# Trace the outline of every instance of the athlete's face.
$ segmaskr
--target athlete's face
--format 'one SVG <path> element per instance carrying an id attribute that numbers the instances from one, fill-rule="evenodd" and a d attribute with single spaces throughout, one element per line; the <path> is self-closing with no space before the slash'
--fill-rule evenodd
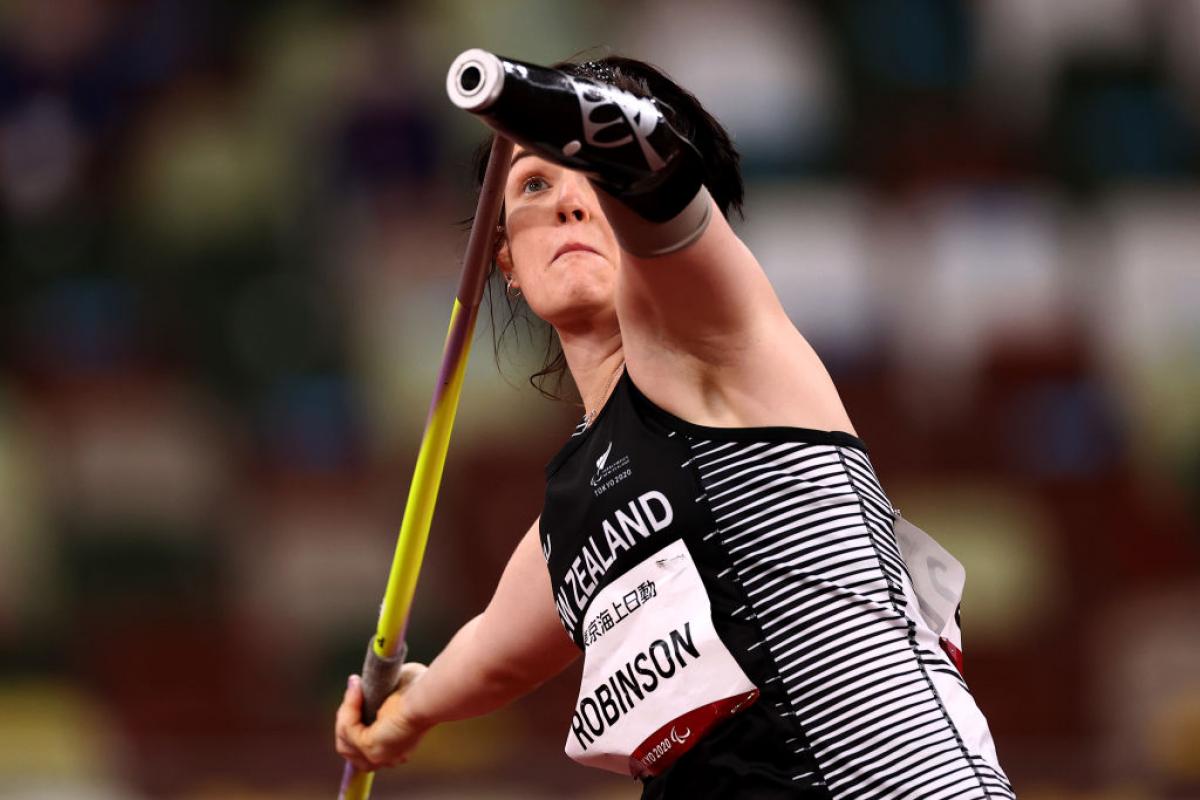
<path id="1" fill-rule="evenodd" d="M 567 170 L 518 147 L 515 151 L 505 188 L 506 238 L 497 256 L 498 265 L 520 290 L 534 313 L 556 327 L 595 323 L 600 318 L 614 315 L 614 292 L 621 251 L 589 181 L 582 174 Z"/>

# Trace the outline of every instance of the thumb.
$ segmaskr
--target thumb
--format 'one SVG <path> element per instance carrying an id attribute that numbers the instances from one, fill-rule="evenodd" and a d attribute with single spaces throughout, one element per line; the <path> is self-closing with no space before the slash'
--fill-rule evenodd
<path id="1" fill-rule="evenodd" d="M 397 690 L 406 690 L 427 672 L 427 666 L 418 662 L 407 662 L 401 669 L 397 686 Z"/>

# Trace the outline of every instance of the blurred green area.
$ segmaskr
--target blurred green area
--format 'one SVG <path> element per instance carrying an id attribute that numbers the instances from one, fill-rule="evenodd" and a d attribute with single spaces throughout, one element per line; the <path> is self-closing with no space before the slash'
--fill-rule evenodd
<path id="1" fill-rule="evenodd" d="M 222 2 L 175 0 L 7 0 L 0 7 L 0 798 L 329 798 L 341 769 L 331 746 L 332 711 L 372 629 L 438 360 L 472 205 L 468 157 L 485 130 L 444 100 L 444 71 L 457 52 L 476 45 L 537 63 L 610 48 L 662 64 L 726 122 L 743 152 L 749 183 L 744 235 L 793 317 L 827 362 L 893 501 L 961 558 L 969 570 L 964 613 L 967 674 L 1021 797 L 1101 799 L 1200 796 L 1200 637 L 1193 619 L 1200 593 L 1200 185 L 1200 60 L 1188 35 L 1200 22 L 1195 4 L 1043 3 L 1039 0 L 560 4 L 548 2 Z M 570 431 L 579 408 L 542 399 L 524 382 L 538 356 L 537 330 L 506 341 L 497 370 L 488 319 L 482 319 L 409 638 L 413 657 L 427 659 L 485 603 L 505 558 L 540 506 L 541 467 Z M 630 783 L 573 766 L 560 752 L 575 677 L 567 675 L 502 714 L 436 731 L 411 765 L 378 779 L 377 797 L 635 797 Z"/>

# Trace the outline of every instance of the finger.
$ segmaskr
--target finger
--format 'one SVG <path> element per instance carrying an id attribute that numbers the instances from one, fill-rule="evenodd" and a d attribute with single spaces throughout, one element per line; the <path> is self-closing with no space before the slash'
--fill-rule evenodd
<path id="1" fill-rule="evenodd" d="M 360 753 L 352 748 L 338 748 L 339 755 L 354 767 L 358 772 L 370 772 L 374 770 L 370 762 Z"/>
<path id="2" fill-rule="evenodd" d="M 339 732 L 335 737 L 335 749 L 338 754 L 344 758 L 352 761 L 356 759 L 366 763 L 365 755 L 357 745 Z"/>
<path id="3" fill-rule="evenodd" d="M 384 743 L 380 738 L 380 732 L 377 726 L 363 724 L 362 715 L 365 700 L 360 677 L 354 674 L 350 679 L 343 705 L 345 710 L 343 718 L 346 724 L 340 728 L 349 747 L 353 749 L 360 762 L 360 769 L 366 771 L 374 771 L 389 765 L 389 754 Z"/>
<path id="4" fill-rule="evenodd" d="M 350 758 L 346 759 L 357 772 L 364 773 L 369 773 L 377 771 L 370 763 L 360 757 L 356 758 Z"/>
<path id="5" fill-rule="evenodd" d="M 360 678 L 356 675 L 351 675 L 348 680 L 348 684 L 344 694 L 342 702 L 337 711 L 336 722 L 338 729 L 349 729 L 355 726 L 362 727 L 362 713 L 363 697 Z"/>
<path id="6" fill-rule="evenodd" d="M 378 767 L 366 754 L 365 741 L 367 728 L 362 721 L 362 709 L 364 701 L 360 678 L 356 675 L 350 675 L 342 703 L 337 711 L 335 727 L 335 750 L 357 770 L 361 772 L 372 772 Z"/>
<path id="7" fill-rule="evenodd" d="M 396 765 L 398 758 L 403 757 L 392 753 L 386 743 L 381 739 L 379 730 L 373 726 L 364 731 L 362 738 L 358 743 L 361 749 L 363 758 L 367 761 L 372 771 Z"/>
<path id="8" fill-rule="evenodd" d="M 350 746 L 361 750 L 361 738 L 365 727 L 362 721 L 362 710 L 363 698 L 360 681 L 357 676 L 351 676 L 341 704 L 337 711 L 335 719 L 335 730 L 337 739 L 344 742 Z"/>
<path id="9" fill-rule="evenodd" d="M 361 679 L 356 673 L 349 676 L 347 683 L 347 688 L 344 694 L 343 701 L 354 707 L 357 711 L 361 712 L 364 696 L 362 688 Z"/>

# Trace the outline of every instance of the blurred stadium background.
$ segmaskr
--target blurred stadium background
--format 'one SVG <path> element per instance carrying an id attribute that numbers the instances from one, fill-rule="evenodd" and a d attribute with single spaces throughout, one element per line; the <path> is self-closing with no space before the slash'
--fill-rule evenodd
<path id="1" fill-rule="evenodd" d="M 906 0 L 601 2 L 217 2 L 213 0 L 3 0 L 0 16 L 0 798 L 333 798 L 341 766 L 331 747 L 332 712 L 373 628 L 441 346 L 471 209 L 468 156 L 484 130 L 444 99 L 444 71 L 458 52 L 473 45 L 544 63 L 601 45 L 657 62 L 697 93 L 737 136 L 749 181 L 744 236 L 769 271 L 793 318 L 827 361 L 895 503 L 957 554 L 969 570 L 964 612 L 967 675 L 996 735 L 1000 755 L 1022 798 L 1200 798 L 1200 3 L 1192 0 Z M 506 345 L 498 372 L 482 320 L 410 636 L 413 657 L 426 659 L 486 601 L 505 557 L 539 507 L 542 466 L 572 427 L 579 409 L 541 399 L 524 381 L 528 339 Z M 573 695 L 572 674 L 497 716 L 436 731 L 413 764 L 376 781 L 378 798 L 636 798 L 632 783 L 573 766 L 560 752 Z"/>

